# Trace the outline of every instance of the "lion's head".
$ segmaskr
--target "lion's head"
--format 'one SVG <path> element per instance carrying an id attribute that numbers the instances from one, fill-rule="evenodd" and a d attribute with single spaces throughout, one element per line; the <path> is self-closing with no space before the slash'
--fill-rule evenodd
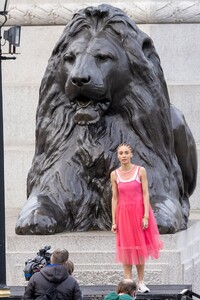
<path id="1" fill-rule="evenodd" d="M 37 135 L 40 139 L 40 131 L 44 138 L 43 130 L 48 129 L 48 124 L 53 124 L 55 139 L 59 138 L 61 119 L 66 120 L 66 114 L 71 116 L 68 119 L 68 126 L 95 124 L 105 115 L 113 115 L 120 114 L 126 119 L 148 147 L 153 148 L 166 163 L 171 153 L 172 135 L 168 93 L 159 59 L 151 39 L 136 26 L 121 10 L 108 5 L 101 5 L 97 8 L 89 7 L 76 13 L 71 21 L 66 27 L 50 58 L 48 67 L 41 86 L 40 101 L 37 116 Z M 163 135 L 166 136 L 163 142 Z"/>
<path id="2" fill-rule="evenodd" d="M 92 228 L 108 229 L 110 225 L 111 219 L 110 201 L 111 193 L 109 175 L 112 170 L 117 167 L 118 162 L 115 150 L 120 143 L 125 141 L 132 145 L 134 152 L 134 162 L 147 168 L 149 179 L 149 185 L 151 200 L 158 223 L 161 232 L 174 232 L 180 229 L 182 220 L 182 211 L 181 206 L 183 191 L 183 183 L 181 171 L 174 152 L 173 135 L 170 112 L 170 102 L 160 62 L 151 39 L 137 27 L 135 23 L 121 10 L 108 5 L 101 5 L 97 7 L 89 7 L 76 13 L 70 22 L 66 27 L 51 56 L 41 85 L 39 103 L 37 113 L 36 136 L 36 150 L 32 166 L 28 178 L 28 186 L 29 204 L 34 196 L 34 210 L 36 200 L 39 196 L 38 203 L 42 203 L 40 195 L 58 206 L 64 215 L 64 228 L 72 230 L 86 230 Z M 60 223 L 58 219 L 54 214 L 55 224 Z"/>

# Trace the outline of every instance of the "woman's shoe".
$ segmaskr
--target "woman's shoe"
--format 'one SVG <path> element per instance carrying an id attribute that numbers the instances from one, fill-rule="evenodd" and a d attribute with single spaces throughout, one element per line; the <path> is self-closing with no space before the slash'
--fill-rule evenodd
<path id="1" fill-rule="evenodd" d="M 142 293 L 146 293 L 150 292 L 150 289 L 145 285 L 143 281 L 140 281 L 138 284 L 138 292 Z"/>

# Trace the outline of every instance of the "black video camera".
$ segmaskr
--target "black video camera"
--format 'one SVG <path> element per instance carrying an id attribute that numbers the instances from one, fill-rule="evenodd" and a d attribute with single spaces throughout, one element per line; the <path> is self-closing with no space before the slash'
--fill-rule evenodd
<path id="1" fill-rule="evenodd" d="M 47 251 L 52 247 L 50 246 L 45 246 L 45 247 L 39 250 L 39 252 L 37 252 L 37 256 L 36 257 L 32 259 L 28 259 L 25 263 L 24 274 L 26 281 L 29 281 L 31 277 L 35 272 L 39 272 L 43 267 L 50 263 L 50 261 L 51 253 Z"/>

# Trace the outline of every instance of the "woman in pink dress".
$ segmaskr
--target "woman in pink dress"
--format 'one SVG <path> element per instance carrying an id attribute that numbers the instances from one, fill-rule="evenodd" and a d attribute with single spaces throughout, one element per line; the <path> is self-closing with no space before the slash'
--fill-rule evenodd
<path id="1" fill-rule="evenodd" d="M 132 164 L 131 159 L 133 155 L 132 149 L 130 145 L 124 143 L 124 144 L 119 145 L 117 152 L 118 152 L 118 158 L 121 164 L 121 167 L 111 173 L 112 193 L 112 232 L 116 234 L 116 262 L 120 262 L 123 264 L 124 272 L 124 277 L 128 279 L 132 279 L 132 265 L 136 266 L 138 278 L 138 291 L 142 292 L 142 293 L 150 291 L 144 283 L 144 274 L 145 262 L 148 258 L 150 256 L 157 259 L 159 257 L 159 253 L 163 245 L 161 241 L 155 218 L 149 201 L 148 182 L 145 168 Z"/>

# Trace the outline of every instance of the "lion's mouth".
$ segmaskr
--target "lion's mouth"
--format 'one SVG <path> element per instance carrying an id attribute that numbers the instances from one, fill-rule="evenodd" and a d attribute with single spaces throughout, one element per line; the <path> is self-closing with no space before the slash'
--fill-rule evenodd
<path id="1" fill-rule="evenodd" d="M 110 106 L 110 102 L 109 99 L 104 99 L 98 100 L 86 97 L 82 95 L 72 100 L 71 103 L 72 108 L 76 111 L 75 118 L 76 122 L 80 125 L 82 125 L 96 123 L 108 108 Z"/>
<path id="2" fill-rule="evenodd" d="M 78 98 L 77 98 L 72 101 L 71 100 L 71 104 L 74 110 L 86 109 L 84 110 L 86 110 L 91 108 L 95 110 L 99 110 L 105 111 L 107 110 L 110 103 L 111 102 L 107 99 L 99 100 L 89 98 L 82 96 Z"/>
<path id="3" fill-rule="evenodd" d="M 89 106 L 93 106 L 94 108 L 94 101 L 90 99 L 84 98 L 80 98 L 82 99 L 76 99 L 77 106 L 81 108 L 87 108 Z"/>

